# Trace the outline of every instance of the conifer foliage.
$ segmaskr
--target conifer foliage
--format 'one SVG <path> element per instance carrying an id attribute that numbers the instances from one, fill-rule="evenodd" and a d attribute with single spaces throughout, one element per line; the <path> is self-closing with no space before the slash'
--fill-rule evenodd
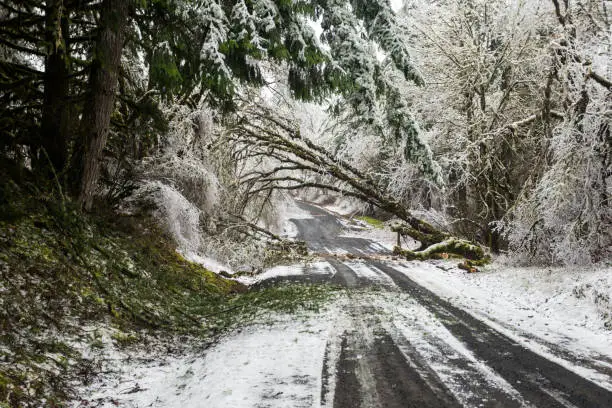
<path id="1" fill-rule="evenodd" d="M 30 168 L 44 178 L 57 182 L 87 209 L 91 209 L 106 171 L 105 160 L 109 157 L 125 162 L 139 160 L 147 155 L 167 120 L 157 106 L 163 100 L 195 107 L 204 102 L 223 111 L 235 110 L 239 89 L 246 84 L 259 86 L 265 83 L 261 63 L 283 65 L 293 98 L 319 101 L 333 92 L 343 96 L 339 99 L 363 125 L 380 130 L 390 123 L 407 139 L 406 146 L 422 147 L 411 120 L 388 116 L 382 123 L 377 117 L 383 94 L 396 95 L 393 86 L 377 79 L 385 62 L 377 58 L 378 49 L 386 53 L 403 79 L 420 84 L 424 82 L 412 64 L 401 26 L 386 0 L 361 1 L 329 0 L 298 1 L 242 0 L 225 2 L 186 0 L 72 0 L 22 1 L 8 0 L 0 3 L 0 77 L 1 93 L 0 148 L 3 156 L 14 161 L 18 168 Z M 313 21 L 320 21 L 323 32 L 319 39 L 315 33 Z M 399 99 L 393 95 L 389 100 L 397 105 Z"/>

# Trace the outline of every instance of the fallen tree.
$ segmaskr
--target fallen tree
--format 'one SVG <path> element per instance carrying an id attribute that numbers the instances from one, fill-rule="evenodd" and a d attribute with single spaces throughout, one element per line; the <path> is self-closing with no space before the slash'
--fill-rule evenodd
<path id="1" fill-rule="evenodd" d="M 239 182 L 245 190 L 245 198 L 276 190 L 295 190 L 307 188 L 316 188 L 355 198 L 379 208 L 398 217 L 403 222 L 396 227 L 398 232 L 421 242 L 421 247 L 414 251 L 396 248 L 397 254 L 410 259 L 429 259 L 443 253 L 453 254 L 475 261 L 485 260 L 485 251 L 476 243 L 454 237 L 450 233 L 440 230 L 429 223 L 416 217 L 397 200 L 378 189 L 376 180 L 337 157 L 327 150 L 300 135 L 299 128 L 294 123 L 262 105 L 251 105 L 243 109 L 233 125 L 229 127 L 226 138 L 235 145 L 235 158 L 237 162 L 249 163 L 240 176 Z"/>
<path id="2" fill-rule="evenodd" d="M 416 250 L 403 249 L 400 245 L 395 246 L 393 254 L 402 256 L 410 260 L 418 260 L 429 259 L 439 257 L 445 254 L 452 254 L 457 255 L 472 261 L 480 262 L 486 259 L 485 253 L 482 247 L 472 242 L 454 237 L 448 233 L 440 232 L 430 235 L 424 234 L 407 225 L 398 224 L 391 227 L 392 231 L 398 233 L 398 238 L 401 236 L 408 236 L 420 242 L 421 246 Z"/>

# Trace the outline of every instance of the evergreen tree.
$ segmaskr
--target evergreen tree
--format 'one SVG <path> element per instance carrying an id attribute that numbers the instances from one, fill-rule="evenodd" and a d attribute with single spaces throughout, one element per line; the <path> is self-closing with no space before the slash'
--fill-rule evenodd
<path id="1" fill-rule="evenodd" d="M 100 173 L 100 166 L 110 134 L 113 147 L 121 149 L 121 139 L 161 124 L 155 103 L 163 99 L 195 105 L 203 98 L 224 110 L 235 108 L 235 94 L 242 84 L 262 85 L 261 63 L 266 61 L 284 65 L 293 97 L 306 100 L 320 100 L 334 92 L 340 92 L 355 118 L 375 131 L 390 125 L 396 128 L 413 156 L 422 144 L 411 120 L 397 120 L 397 98 L 382 97 L 396 94 L 388 82 L 378 80 L 382 67 L 376 52 L 381 48 L 406 81 L 423 82 L 412 65 L 401 26 L 386 1 L 376 0 L 349 3 L 343 0 L 307 1 L 207 1 L 183 0 L 101 1 L 88 0 L 74 1 L 49 0 L 41 4 L 34 0 L 10 1 L 0 3 L 0 16 L 3 22 L 0 32 L 4 56 L 0 65 L 3 107 L 1 125 L 3 150 L 20 153 L 26 147 L 27 155 L 44 176 L 43 168 L 55 170 L 45 176 L 66 180 L 85 208 L 90 208 Z M 322 38 L 316 37 L 310 22 L 321 18 Z M 377 116 L 378 105 L 391 102 L 382 123 Z M 137 126 L 139 116 L 146 122 L 146 126 Z"/>

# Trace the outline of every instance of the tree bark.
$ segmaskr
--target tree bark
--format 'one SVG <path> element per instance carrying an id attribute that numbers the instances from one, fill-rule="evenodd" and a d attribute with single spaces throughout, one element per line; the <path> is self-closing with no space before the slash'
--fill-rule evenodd
<path id="1" fill-rule="evenodd" d="M 118 82 L 118 78 L 121 56 L 125 40 L 125 32 L 129 17 L 130 1 L 126 0 L 104 0 L 101 6 L 99 31 L 95 47 L 90 76 L 90 94 L 85 107 L 82 120 L 82 128 L 84 152 L 82 163 L 79 197 L 79 203 L 83 209 L 87 211 L 91 209 L 97 184 L 99 178 L 102 154 L 108 138 L 111 116 L 113 111 Z"/>
<path id="2" fill-rule="evenodd" d="M 46 151 L 39 159 L 40 168 L 46 170 L 52 178 L 55 173 L 59 172 L 65 167 L 67 156 L 69 117 L 69 107 L 67 102 L 69 94 L 69 69 L 67 40 L 68 36 L 68 11 L 61 0 L 52 0 L 47 2 L 45 10 L 45 41 L 48 45 L 47 55 L 45 61 L 44 92 L 43 101 L 40 146 Z"/>

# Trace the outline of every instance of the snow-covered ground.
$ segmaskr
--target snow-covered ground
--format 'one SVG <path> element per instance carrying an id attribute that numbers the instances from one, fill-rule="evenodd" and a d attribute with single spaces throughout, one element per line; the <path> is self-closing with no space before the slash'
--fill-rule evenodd
<path id="1" fill-rule="evenodd" d="M 538 337 L 582 353 L 599 353 L 612 356 L 612 267 L 513 267 L 497 261 L 481 269 L 479 273 L 469 274 L 457 267 L 457 261 L 406 262 L 400 269 L 420 284 L 452 302 L 480 316 L 487 316 L 517 331 Z M 391 250 L 396 243 L 396 235 L 386 224 L 384 228 L 375 228 L 363 222 L 354 222 L 339 218 L 347 230 L 342 236 L 369 239 Z M 416 242 L 402 242 L 402 246 L 413 246 Z"/>
<path id="2" fill-rule="evenodd" d="M 272 408 L 299 407 L 320 407 L 323 366 L 326 355 L 326 345 L 330 338 L 337 338 L 342 327 L 342 299 L 317 314 L 306 312 L 296 315 L 270 315 L 260 322 L 238 330 L 222 339 L 208 350 L 176 356 L 171 355 L 114 351 L 108 354 L 108 359 L 105 364 L 110 369 L 93 384 L 81 389 L 84 399 L 74 402 L 73 407 L 120 407 L 247 408 L 263 406 Z"/>
<path id="3" fill-rule="evenodd" d="M 240 407 L 253 407 L 262 400 L 267 402 L 269 407 L 314 407 L 313 398 L 319 394 L 324 350 L 330 319 L 319 318 L 315 319 L 293 319 L 270 326 L 252 326 L 225 339 L 216 346 L 201 355 L 188 354 L 180 357 L 136 358 L 118 354 L 114 363 L 108 362 L 116 371 L 88 389 L 87 402 L 102 407 L 207 407 L 211 408 Z M 89 406 L 80 401 L 74 406 Z"/>
<path id="4" fill-rule="evenodd" d="M 358 276 L 386 288 L 353 291 L 349 296 L 339 296 L 320 313 L 304 312 L 298 315 L 268 315 L 264 320 L 231 333 L 208 350 L 176 356 L 113 352 L 106 363 L 113 370 L 82 391 L 86 402 L 77 402 L 74 406 L 175 407 L 327 407 L 332 403 L 341 341 L 347 333 L 356 332 L 365 338 L 365 354 L 372 336 L 381 328 L 390 335 L 407 359 L 418 358 L 434 371 L 464 406 L 477 406 L 494 389 L 521 404 L 525 403 L 516 389 L 476 356 L 446 328 L 438 316 L 406 292 L 399 291 L 393 281 L 381 271 L 364 261 L 346 261 L 346 265 Z M 612 359 L 612 332 L 604 328 L 604 319 L 600 315 L 603 306 L 592 301 L 598 296 L 591 289 L 610 291 L 610 269 L 581 271 L 581 275 L 570 275 L 568 270 L 558 270 L 490 267 L 481 273 L 467 274 L 455 267 L 454 262 L 435 262 L 388 262 L 396 269 L 520 343 L 605 388 L 612 390 L 612 379 L 591 367 L 576 363 L 576 359 L 593 362 L 599 356 L 599 367 L 612 368 L 602 356 Z M 335 269 L 327 262 L 322 261 L 304 265 L 282 266 L 269 269 L 257 279 L 310 274 L 335 274 Z M 359 381 L 370 381 L 372 373 L 364 368 L 357 373 L 366 376 Z M 562 354 L 555 346 L 571 351 L 571 356 Z M 321 389 L 325 390 L 325 401 L 321 401 Z"/>
<path id="5" fill-rule="evenodd" d="M 612 268 L 523 268 L 503 266 L 495 263 L 485 268 L 479 273 L 469 274 L 457 268 L 455 263 L 448 261 L 412 262 L 393 266 L 421 285 L 467 311 L 516 341 L 583 376 L 612 389 L 612 379 L 593 370 L 579 366 L 576 362 L 584 359 L 608 370 L 612 369 L 612 331 L 609 326 L 612 313 Z"/>
<path id="6" fill-rule="evenodd" d="M 75 406 L 176 407 L 325 407 L 333 403 L 337 363 L 340 357 L 341 343 L 348 333 L 356 333 L 366 339 L 363 353 L 368 353 L 368 333 L 373 336 L 381 329 L 390 335 L 408 361 L 415 358 L 425 362 L 464 406 L 478 406 L 493 389 L 522 405 L 526 404 L 520 393 L 449 331 L 440 318 L 408 293 L 400 291 L 389 276 L 364 260 L 348 260 L 343 262 L 359 279 L 371 282 L 374 289 L 354 290 L 347 296 L 340 295 L 320 313 L 304 312 L 298 315 L 272 315 L 228 335 L 208 350 L 197 352 L 193 350 L 179 356 L 114 351 L 108 354 L 107 366 L 113 369 L 82 390 L 86 401 L 75 402 Z M 607 389 L 612 391 L 612 334 L 612 268 L 521 268 L 505 266 L 498 262 L 484 268 L 479 273 L 469 274 L 457 267 L 457 261 L 402 262 L 389 259 L 388 264 L 459 308 L 463 309 L 514 341 Z M 274 267 L 255 277 L 241 277 L 246 285 L 277 277 L 315 275 L 332 277 L 337 272 L 329 262 L 323 261 Z M 395 234 L 362 224 L 359 229 L 347 223 L 347 235 L 370 239 L 389 249 L 395 242 Z M 297 207 L 286 214 L 285 224 L 291 224 L 289 218 L 312 218 Z M 362 383 L 373 380 L 366 363 L 358 363 Z"/>
<path id="7" fill-rule="evenodd" d="M 482 316 L 489 316 L 519 330 L 547 339 L 562 346 L 572 344 L 577 347 L 612 355 L 612 267 L 513 267 L 497 261 L 481 269 L 479 273 L 469 274 L 457 267 L 457 261 L 406 262 L 400 269 L 417 282 L 453 303 Z M 355 224 L 344 221 L 347 231 L 343 236 L 357 237 L 371 240 L 391 250 L 396 242 L 396 234 L 385 225 L 384 229 L 375 228 L 363 223 Z M 415 242 L 402 242 L 402 246 L 413 246 Z M 554 333 L 561 333 L 560 337 L 555 338 Z"/>
<path id="8" fill-rule="evenodd" d="M 612 368 L 612 267 L 513 267 L 498 261 L 481 269 L 479 273 L 469 274 L 457 267 L 457 261 L 438 261 L 418 262 L 388 263 L 403 272 L 415 281 L 458 306 L 529 348 L 602 385 L 612 389 L 612 378 L 594 370 L 578 366 L 586 361 L 609 372 Z M 358 228 L 347 222 L 347 232 L 344 236 L 357 237 L 372 240 L 391 250 L 395 244 L 396 235 L 387 228 L 377 229 L 362 223 Z M 415 243 L 403 242 L 404 246 L 411 246 Z"/>
<path id="9" fill-rule="evenodd" d="M 313 262 L 290 265 L 279 265 L 266 270 L 260 274 L 253 276 L 240 276 L 235 279 L 245 284 L 250 285 L 266 280 L 277 277 L 303 276 L 306 275 L 327 275 L 331 277 L 335 272 L 334 268 L 327 262 L 322 261 Z"/>

